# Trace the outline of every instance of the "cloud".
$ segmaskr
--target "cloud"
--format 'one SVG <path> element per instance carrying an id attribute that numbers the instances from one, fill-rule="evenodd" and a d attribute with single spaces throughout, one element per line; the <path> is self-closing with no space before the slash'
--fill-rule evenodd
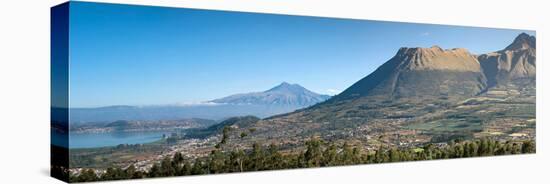
<path id="1" fill-rule="evenodd" d="M 429 32 L 424 32 L 420 35 L 423 36 L 430 36 L 431 33 Z"/>
<path id="2" fill-rule="evenodd" d="M 326 92 L 330 95 L 335 95 L 340 93 L 342 91 L 335 89 L 327 89 Z"/>
<path id="3" fill-rule="evenodd" d="M 218 103 L 207 101 L 191 101 L 187 102 L 182 102 L 174 104 L 177 106 L 211 106 L 220 105 L 222 104 Z"/>

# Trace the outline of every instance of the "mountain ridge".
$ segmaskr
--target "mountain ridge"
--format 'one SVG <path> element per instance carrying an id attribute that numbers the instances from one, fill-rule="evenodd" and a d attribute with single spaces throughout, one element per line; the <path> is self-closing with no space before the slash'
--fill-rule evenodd
<path id="1" fill-rule="evenodd" d="M 523 33 L 516 37 L 512 43 L 502 50 L 484 54 L 478 56 L 478 59 L 488 80 L 488 85 L 492 87 L 504 85 L 510 82 L 515 83 L 519 80 L 523 83 L 533 83 L 528 79 L 532 79 L 536 78 L 536 37 Z"/>

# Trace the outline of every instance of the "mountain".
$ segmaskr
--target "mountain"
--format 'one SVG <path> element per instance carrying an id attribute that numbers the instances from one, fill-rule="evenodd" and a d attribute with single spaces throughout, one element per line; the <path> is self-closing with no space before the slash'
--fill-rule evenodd
<path id="1" fill-rule="evenodd" d="M 534 86 L 534 81 L 536 77 L 536 38 L 522 32 L 509 46 L 502 50 L 490 53 L 479 55 L 478 59 L 482 67 L 487 80 L 488 85 L 492 87 L 494 86 L 505 85 L 509 83 L 526 82 L 532 83 Z"/>
<path id="2" fill-rule="evenodd" d="M 429 48 L 400 48 L 396 55 L 377 69 L 372 73 L 357 82 L 334 98 L 337 99 L 348 99 L 366 96 L 380 96 L 391 98 L 450 95 L 474 95 L 482 91 L 486 85 L 484 76 L 480 66 L 475 56 L 470 53 L 465 49 L 453 49 L 445 50 L 437 46 Z"/>
<path id="3" fill-rule="evenodd" d="M 520 83 L 530 83 L 534 85 L 536 74 L 536 37 L 523 33 L 516 37 L 512 43 L 502 50 L 477 56 L 462 48 L 458 48 L 445 50 L 437 46 L 429 48 L 400 48 L 396 55 L 372 73 L 360 80 L 337 96 L 332 100 L 352 99 L 367 96 L 375 96 L 392 99 L 407 97 L 425 97 L 434 96 L 463 97 L 474 96 L 500 84 L 505 85 Z"/>
<path id="4" fill-rule="evenodd" d="M 119 120 L 131 120 L 135 121 L 140 120 L 171 120 L 197 118 L 217 120 L 221 120 L 236 116 L 246 116 L 250 115 L 263 118 L 279 114 L 291 112 L 324 101 L 330 97 L 327 95 L 320 95 L 310 91 L 297 84 L 291 84 L 285 82 L 264 92 L 249 93 L 233 95 L 201 104 L 185 105 L 168 105 L 146 106 L 126 106 L 124 105 L 93 108 L 71 108 L 70 111 L 71 124 L 83 124 L 93 122 L 111 122 Z"/>
<path id="5" fill-rule="evenodd" d="M 297 84 L 290 84 L 286 82 L 281 83 L 281 84 L 266 91 L 240 94 L 233 95 L 226 97 L 210 101 L 214 103 L 229 104 L 234 104 L 236 105 L 241 104 L 264 105 L 279 105 L 288 106 L 305 107 L 313 105 L 326 100 L 331 96 L 318 94 L 311 91 Z"/>
<path id="6" fill-rule="evenodd" d="M 256 130 L 244 138 L 232 140 L 233 144 L 253 143 L 261 140 L 267 143 L 286 144 L 290 148 L 300 145 L 300 141 L 318 137 L 328 141 L 366 143 L 367 149 L 390 145 L 403 146 L 416 146 L 435 142 L 439 143 L 457 139 L 469 139 L 486 136 L 487 132 L 500 131 L 492 135 L 506 140 L 511 132 L 528 132 L 529 136 L 534 135 L 535 109 L 535 38 L 526 34 L 520 34 L 511 44 L 502 50 L 477 56 L 462 48 L 452 49 L 445 49 L 435 46 L 428 48 L 402 48 L 390 59 L 374 71 L 358 81 L 341 93 L 324 102 L 289 113 L 269 117 L 253 123 L 232 123 L 241 125 L 230 137 L 238 137 L 238 133 L 251 129 Z"/>

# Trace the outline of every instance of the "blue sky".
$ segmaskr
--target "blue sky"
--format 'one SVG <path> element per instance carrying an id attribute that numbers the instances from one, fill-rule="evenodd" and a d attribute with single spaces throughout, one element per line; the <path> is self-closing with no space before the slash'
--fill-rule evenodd
<path id="1" fill-rule="evenodd" d="M 114 105 L 153 105 L 198 102 L 223 97 L 231 94 L 266 90 L 282 82 L 297 83 L 317 93 L 330 94 L 343 90 L 370 73 L 394 55 L 400 47 L 428 47 L 436 45 L 446 48 L 463 47 L 477 54 L 503 49 L 522 31 L 534 36 L 534 32 L 508 29 L 496 29 L 356 20 L 263 14 L 138 6 L 72 2 L 70 13 L 70 102 L 72 107 L 92 107 Z"/>

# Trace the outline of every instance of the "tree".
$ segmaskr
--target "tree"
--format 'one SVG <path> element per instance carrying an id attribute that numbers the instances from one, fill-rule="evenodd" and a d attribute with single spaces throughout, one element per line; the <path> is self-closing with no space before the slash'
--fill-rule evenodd
<path id="1" fill-rule="evenodd" d="M 512 154 L 520 154 L 522 149 L 523 148 L 519 145 L 521 144 L 515 143 L 513 143 L 512 146 Z"/>
<path id="2" fill-rule="evenodd" d="M 144 173 L 140 171 L 137 171 L 134 165 L 130 165 L 129 167 L 124 170 L 126 177 L 125 179 L 137 179 L 142 178 L 144 177 Z"/>
<path id="3" fill-rule="evenodd" d="M 383 163 L 388 161 L 389 159 L 387 155 L 386 156 L 384 148 L 381 147 L 377 150 L 376 151 L 374 161 L 376 163 Z"/>
<path id="4" fill-rule="evenodd" d="M 535 141 L 529 140 L 528 141 L 524 141 L 522 144 L 521 151 L 523 153 L 535 153 L 536 151 L 536 146 L 534 142 Z"/>
<path id="5" fill-rule="evenodd" d="M 241 132 L 240 137 L 241 139 L 247 136 L 248 134 L 245 132 Z"/>
<path id="6" fill-rule="evenodd" d="M 359 149 L 357 147 L 353 147 L 349 144 L 346 141 L 343 146 L 341 156 L 340 154 L 339 164 L 342 165 L 342 164 L 345 165 L 356 164 L 361 163 L 361 157 Z"/>
<path id="7" fill-rule="evenodd" d="M 268 149 L 266 159 L 264 163 L 264 168 L 270 170 L 279 169 L 283 169 L 284 167 L 284 159 L 281 153 L 279 153 L 277 145 L 271 143 Z"/>
<path id="8" fill-rule="evenodd" d="M 192 170 L 192 164 L 187 161 L 184 161 L 184 163 L 180 170 L 178 171 L 178 175 L 181 176 L 186 175 L 190 175 Z"/>
<path id="9" fill-rule="evenodd" d="M 151 168 L 150 167 L 148 174 L 147 172 L 148 177 L 158 177 L 162 176 L 160 170 L 160 166 L 157 164 L 153 164 Z"/>
<path id="10" fill-rule="evenodd" d="M 202 161 L 200 161 L 196 160 L 192 167 L 191 172 L 192 175 L 196 175 L 205 174 L 206 172 L 204 170 L 202 165 L 203 165 Z"/>
<path id="11" fill-rule="evenodd" d="M 124 171 L 125 178 L 133 178 L 132 176 L 136 173 L 136 169 L 134 165 L 133 164 L 131 165 L 127 168 Z"/>
<path id="12" fill-rule="evenodd" d="M 208 166 L 210 173 L 221 173 L 225 172 L 225 158 L 224 154 L 220 153 L 222 152 L 218 150 L 213 150 L 210 155 Z"/>
<path id="13" fill-rule="evenodd" d="M 401 160 L 400 152 L 396 149 L 394 148 L 390 150 L 389 153 L 389 158 L 390 160 L 388 161 L 393 162 L 397 162 Z"/>
<path id="14" fill-rule="evenodd" d="M 455 144 L 453 147 L 454 158 L 462 158 L 464 154 L 464 149 L 463 144 L 458 143 L 460 144 Z"/>
<path id="15" fill-rule="evenodd" d="M 323 143 L 319 140 L 317 139 L 313 139 L 311 140 L 306 142 L 307 148 L 306 152 L 304 153 L 304 157 L 306 166 L 304 167 L 320 167 L 323 160 L 323 157 L 321 145 Z"/>
<path id="16" fill-rule="evenodd" d="M 264 152 L 261 145 L 258 143 L 254 143 L 253 146 L 252 151 L 249 157 L 247 169 L 254 171 L 262 170 L 263 169 L 264 159 L 265 157 Z"/>
<path id="17" fill-rule="evenodd" d="M 478 151 L 479 147 L 477 143 L 474 141 L 473 141 L 468 144 L 469 150 L 469 156 L 473 157 L 478 156 Z"/>
<path id="18" fill-rule="evenodd" d="M 246 156 L 243 150 L 237 150 L 232 152 L 231 151 L 230 160 L 230 172 L 243 172 L 244 170 L 244 161 Z"/>
<path id="19" fill-rule="evenodd" d="M 183 155 L 179 152 L 178 152 L 174 154 L 173 161 L 175 166 L 179 166 L 179 165 L 183 164 L 184 160 L 184 159 Z"/>
<path id="20" fill-rule="evenodd" d="M 94 170 L 90 169 L 84 169 L 77 178 L 77 182 L 85 182 L 98 181 L 99 179 L 99 178 L 95 172 Z"/>
<path id="21" fill-rule="evenodd" d="M 459 158 L 483 155 L 504 155 L 509 154 L 532 153 L 536 152 L 535 140 L 529 140 L 520 142 L 511 140 L 505 142 L 487 139 L 472 141 L 453 141 L 447 145 L 435 146 L 431 144 L 425 145 L 422 149 L 414 148 L 401 149 L 396 147 L 380 147 L 371 154 L 365 154 L 361 152 L 360 147 L 345 143 L 340 150 L 336 144 L 326 144 L 321 140 L 314 138 L 305 143 L 306 149 L 298 153 L 282 153 L 276 144 L 271 144 L 267 148 L 258 143 L 254 143 L 251 150 L 241 150 L 237 149 L 230 152 L 226 152 L 220 149 L 213 150 L 209 156 L 188 160 L 179 152 L 170 157 L 166 157 L 158 163 L 153 164 L 147 172 L 138 171 L 132 164 L 125 169 L 117 168 L 108 168 L 104 174 L 97 174 L 93 169 L 84 169 L 78 175 L 69 173 L 69 181 L 74 182 L 86 182 L 104 180 L 110 180 L 181 175 L 195 175 L 202 174 L 268 170 L 290 168 L 300 168 L 369 163 L 377 163 L 448 158 Z"/>
<path id="22" fill-rule="evenodd" d="M 361 162 L 361 156 L 360 151 L 358 147 L 354 147 L 352 150 L 352 164 L 360 164 Z"/>
<path id="23" fill-rule="evenodd" d="M 231 127 L 227 126 L 226 125 L 223 129 L 222 134 L 222 138 L 220 142 L 216 145 L 215 146 L 216 149 L 220 149 L 222 145 L 226 144 L 228 140 L 229 136 L 230 135 L 228 135 L 231 129 Z"/>
<path id="24" fill-rule="evenodd" d="M 489 141 L 485 138 L 481 140 L 478 153 L 479 153 L 480 156 L 485 156 L 489 154 L 489 149 L 490 151 L 489 145 Z"/>
<path id="25" fill-rule="evenodd" d="M 160 169 L 161 173 L 161 176 L 174 176 L 175 174 L 175 170 L 172 166 L 172 162 L 170 158 L 171 157 L 167 157 L 161 161 L 161 165 Z"/>
<path id="26" fill-rule="evenodd" d="M 323 153 L 323 159 L 324 157 L 323 166 L 333 166 L 338 165 L 338 153 L 337 146 L 333 144 L 331 144 Z"/>
<path id="27" fill-rule="evenodd" d="M 104 180 L 119 180 L 128 178 L 128 176 L 126 173 L 126 172 L 119 168 L 108 168 L 104 174 L 102 175 L 101 179 Z"/>
<path id="28" fill-rule="evenodd" d="M 181 176 L 186 174 L 186 171 L 183 170 L 185 165 L 185 159 L 183 155 L 179 152 L 178 152 L 176 153 L 175 153 L 173 158 L 172 161 L 172 167 L 174 171 L 174 175 Z"/>

